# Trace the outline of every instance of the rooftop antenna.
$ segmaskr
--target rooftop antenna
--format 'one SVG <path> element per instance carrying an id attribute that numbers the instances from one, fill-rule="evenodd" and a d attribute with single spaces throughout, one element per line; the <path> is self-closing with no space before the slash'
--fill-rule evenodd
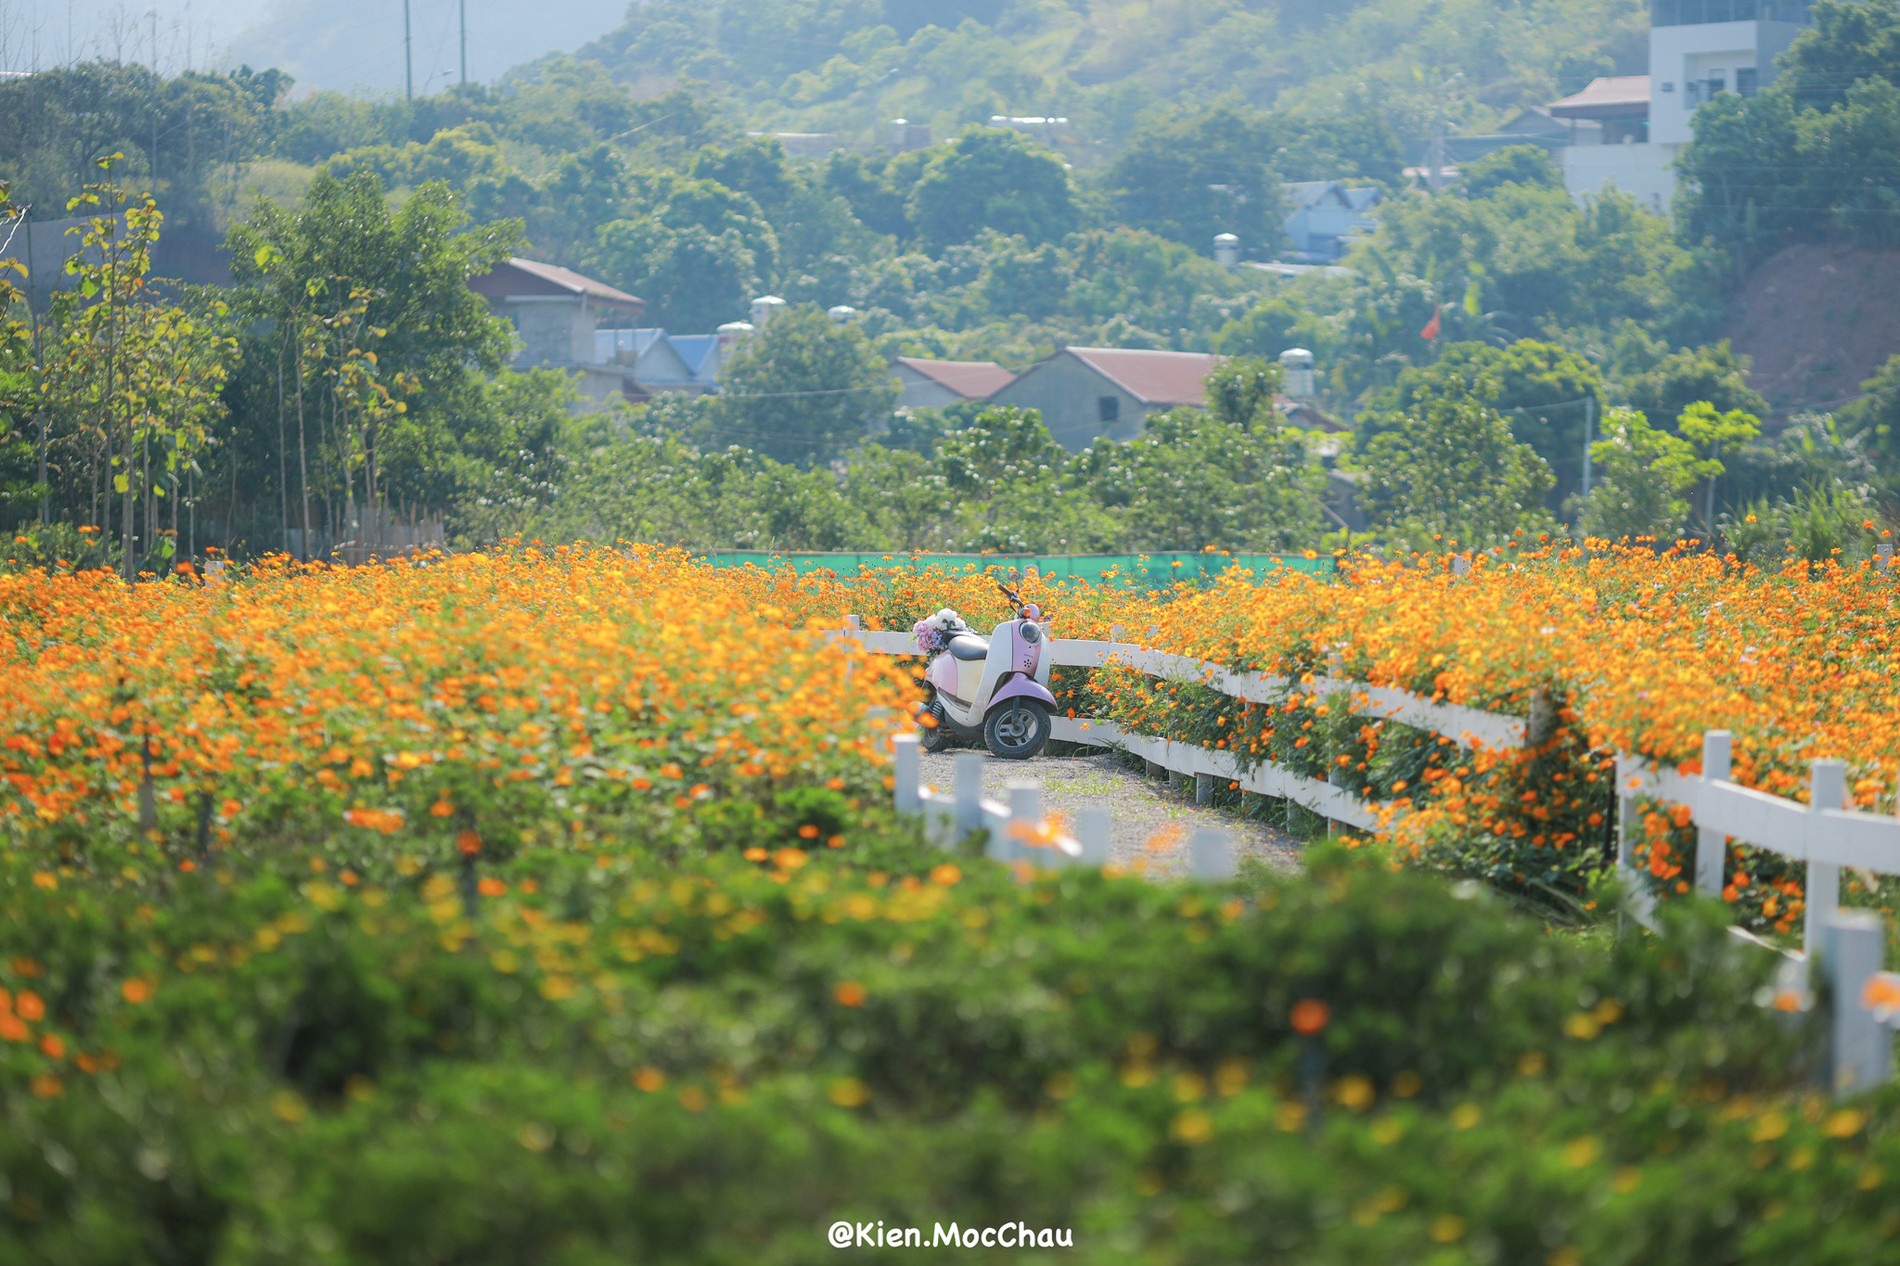
<path id="1" fill-rule="evenodd" d="M 458 10 L 460 25 L 460 83 L 465 88 L 468 82 L 467 67 L 467 37 L 466 14 L 466 0 L 458 0 Z"/>
<path id="2" fill-rule="evenodd" d="M 404 0 L 403 7 L 405 63 L 405 101 L 413 101 L 413 74 L 411 20 L 411 9 L 410 0 Z"/>

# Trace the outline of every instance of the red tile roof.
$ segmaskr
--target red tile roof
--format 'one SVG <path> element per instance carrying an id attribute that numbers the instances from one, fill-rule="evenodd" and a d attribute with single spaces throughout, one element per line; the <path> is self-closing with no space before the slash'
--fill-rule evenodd
<path id="1" fill-rule="evenodd" d="M 966 399 L 985 398 L 1014 381 L 1015 375 L 999 364 L 989 361 L 949 361 L 897 356 L 894 363 L 909 369 Z"/>
<path id="2" fill-rule="evenodd" d="M 1144 403 L 1168 406 L 1185 404 L 1198 405 L 1204 403 L 1204 379 L 1222 359 L 1214 354 L 1136 349 L 1114 349 L 1069 347 L 1063 349 Z"/>

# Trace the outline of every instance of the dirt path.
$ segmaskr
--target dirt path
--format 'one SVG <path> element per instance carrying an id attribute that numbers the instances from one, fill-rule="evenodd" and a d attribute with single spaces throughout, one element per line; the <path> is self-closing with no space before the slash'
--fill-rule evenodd
<path id="1" fill-rule="evenodd" d="M 1280 829 L 1194 804 L 1191 790 L 1173 792 L 1163 778 L 1151 779 L 1119 763 L 1113 754 L 1101 752 L 1064 756 L 1041 756 L 1028 761 L 985 760 L 984 795 L 1007 804 L 1009 782 L 1025 781 L 1042 787 L 1045 811 L 1073 816 L 1080 809 L 1106 806 L 1112 813 L 1110 860 L 1129 862 L 1145 855 L 1156 870 L 1166 872 L 1180 866 L 1186 836 L 1203 825 L 1226 829 L 1243 855 L 1252 856 L 1279 870 L 1297 870 L 1300 866 L 1300 842 Z M 921 756 L 921 782 L 947 793 L 953 785 L 957 750 Z M 1174 839 L 1178 847 L 1154 849 L 1148 846 L 1156 840 Z"/>

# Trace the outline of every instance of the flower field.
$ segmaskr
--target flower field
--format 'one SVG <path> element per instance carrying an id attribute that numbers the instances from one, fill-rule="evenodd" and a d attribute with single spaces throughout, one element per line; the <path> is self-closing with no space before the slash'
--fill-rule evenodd
<path id="1" fill-rule="evenodd" d="M 1407 855 L 1500 882 L 1578 890 L 1606 854 L 1613 811 L 1611 754 L 1619 750 L 1698 772 L 1702 732 L 1719 728 L 1733 732 L 1734 781 L 1805 801 L 1809 761 L 1828 756 L 1847 761 L 1851 794 L 1863 808 L 1900 808 L 1899 580 L 1865 563 L 1800 564 L 1766 575 L 1717 557 L 1619 548 L 1584 550 L 1536 545 L 1476 558 L 1467 576 L 1452 576 L 1445 559 L 1411 564 L 1353 563 L 1343 584 L 1291 573 L 1259 579 L 1234 572 L 1213 586 L 1152 596 L 1067 584 L 1037 594 L 1057 618 L 1057 636 L 1106 638 L 1118 624 L 1125 640 L 1226 665 L 1298 678 L 1322 675 L 1405 689 L 1444 701 L 1525 717 L 1540 690 L 1558 703 L 1555 731 L 1526 753 L 1468 752 L 1417 731 L 1352 715 L 1347 701 L 1292 689 L 1277 707 L 1238 703 L 1205 688 L 1104 671 L 1075 696 L 1078 710 L 1156 733 L 1274 761 L 1420 811 L 1401 822 L 1396 838 Z M 986 579 L 893 572 L 857 579 L 846 599 L 887 628 L 917 606 L 945 602 L 992 616 L 1001 610 Z M 1727 895 L 1757 927 L 1786 932 L 1800 917 L 1800 885 L 1793 867 L 1740 850 Z M 1661 894 L 1687 892 L 1682 866 L 1690 833 L 1667 812 L 1648 813 L 1644 858 Z M 1866 900 L 1890 910 L 1891 896 Z"/>
<path id="2" fill-rule="evenodd" d="M 1768 956 L 1736 952 L 1712 910 L 1668 909 L 1658 937 L 1555 934 L 1490 895 L 1315 844 L 1306 874 L 1194 885 L 1077 869 L 1017 874 L 970 851 L 933 849 L 887 808 L 885 749 L 913 690 L 900 662 L 855 654 L 817 634 L 851 611 L 896 628 L 949 601 L 978 623 L 1001 610 L 972 579 L 890 572 L 846 582 L 703 569 L 667 551 L 521 550 L 351 570 L 285 568 L 130 586 L 93 574 L 0 576 L 0 1262 L 801 1262 L 828 1259 L 832 1220 L 1073 1228 L 1076 1252 L 1090 1262 L 1863 1262 L 1899 1232 L 1900 1094 L 1834 1104 L 1812 1090 L 1812 1027 L 1758 1005 Z M 1152 643 L 1233 663 L 1388 681 L 1502 708 L 1543 687 L 1566 701 L 1557 737 L 1508 769 L 1347 718 L 1324 699 L 1252 711 L 1105 671 L 1064 686 L 1078 703 L 1261 753 L 1328 763 L 1355 752 L 1388 792 L 1415 766 L 1421 819 L 1493 841 L 1499 859 L 1590 850 L 1589 793 L 1568 784 L 1600 742 L 1678 756 L 1701 724 L 1729 723 L 1757 783 L 1804 760 L 1803 716 L 1855 751 L 1869 798 L 1893 771 L 1882 732 L 1861 743 L 1831 708 L 1877 709 L 1882 580 L 1858 573 L 1740 579 L 1691 559 L 1526 557 L 1460 579 L 1418 569 L 1362 570 L 1335 587 L 1288 580 L 1138 598 L 1111 586 L 1044 590 L 1061 636 L 1156 629 Z M 1707 720 L 1656 699 L 1671 680 L 1698 690 Z M 1546 794 L 1501 813 L 1505 778 Z M 1645 668 L 1645 628 L 1674 666 Z"/>

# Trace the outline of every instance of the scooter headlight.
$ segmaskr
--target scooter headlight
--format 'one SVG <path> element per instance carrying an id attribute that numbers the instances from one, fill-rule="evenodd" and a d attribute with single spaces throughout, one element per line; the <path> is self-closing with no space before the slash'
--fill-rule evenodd
<path id="1" fill-rule="evenodd" d="M 1039 625 L 1032 622 L 1024 622 L 1021 627 L 1020 634 L 1025 643 L 1032 645 L 1039 643 L 1043 636 Z"/>

